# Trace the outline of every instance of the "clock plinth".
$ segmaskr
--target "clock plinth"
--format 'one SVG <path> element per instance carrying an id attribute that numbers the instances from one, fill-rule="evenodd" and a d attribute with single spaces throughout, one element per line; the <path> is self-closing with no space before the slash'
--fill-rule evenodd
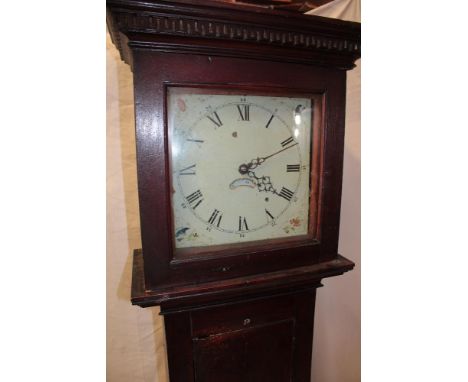
<path id="1" fill-rule="evenodd" d="M 218 2 L 107 0 L 109 30 L 123 60 L 132 66 L 134 81 L 138 184 L 142 243 L 143 249 L 135 251 L 133 264 L 132 303 L 144 307 L 159 305 L 164 316 L 171 382 L 242 381 L 309 381 L 316 290 L 324 278 L 339 275 L 352 269 L 354 264 L 337 253 L 338 245 L 343 162 L 346 74 L 360 54 L 360 24 L 253 7 L 232 5 Z"/>

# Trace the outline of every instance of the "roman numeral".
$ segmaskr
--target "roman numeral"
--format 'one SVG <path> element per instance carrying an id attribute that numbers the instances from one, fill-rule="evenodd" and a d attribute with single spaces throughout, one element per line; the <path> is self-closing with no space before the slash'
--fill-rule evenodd
<path id="1" fill-rule="evenodd" d="M 242 121 L 249 121 L 249 111 L 250 105 L 246 104 L 240 104 L 242 105 L 237 105 L 237 108 L 241 117 Z"/>
<path id="2" fill-rule="evenodd" d="M 210 224 L 214 224 L 214 223 L 217 217 L 217 227 L 221 226 L 220 225 L 221 219 L 222 219 L 222 215 L 219 210 L 215 209 L 211 215 L 208 221 Z"/>
<path id="3" fill-rule="evenodd" d="M 288 145 L 294 141 L 293 137 L 289 137 L 289 138 L 282 142 L 281 143 L 282 146 L 284 147 Z"/>
<path id="4" fill-rule="evenodd" d="M 191 139 L 187 138 L 189 139 L 185 139 L 190 142 L 200 143 L 204 143 L 204 140 L 195 139 Z"/>
<path id="5" fill-rule="evenodd" d="M 266 214 L 273 220 L 274 220 L 274 216 L 266 209 L 265 210 Z"/>
<path id="6" fill-rule="evenodd" d="M 284 187 L 282 187 L 282 189 L 278 195 L 284 198 L 289 201 L 290 201 L 292 197 L 295 194 L 292 191 Z"/>
<path id="7" fill-rule="evenodd" d="M 180 170 L 179 173 L 179 175 L 195 175 L 195 168 L 196 164 L 194 164 L 190 166 Z"/>
<path id="8" fill-rule="evenodd" d="M 248 231 L 249 229 L 247 223 L 246 218 L 244 217 L 239 216 L 239 231 Z"/>
<path id="9" fill-rule="evenodd" d="M 195 209 L 203 200 L 203 196 L 199 189 L 188 196 L 186 198 L 190 205 L 194 204 L 192 203 L 196 203 L 193 207 L 192 205 L 192 209 Z"/>
<path id="10" fill-rule="evenodd" d="M 221 127 L 223 125 L 221 121 L 219 116 L 215 110 L 210 117 L 208 114 L 207 118 L 214 123 L 217 127 Z"/>
<path id="11" fill-rule="evenodd" d="M 287 165 L 287 172 L 299 172 L 300 170 L 300 166 L 299 164 L 295 164 L 293 165 Z"/>
<path id="12" fill-rule="evenodd" d="M 270 124 L 274 117 L 274 114 L 272 114 L 265 127 L 268 128 Z"/>

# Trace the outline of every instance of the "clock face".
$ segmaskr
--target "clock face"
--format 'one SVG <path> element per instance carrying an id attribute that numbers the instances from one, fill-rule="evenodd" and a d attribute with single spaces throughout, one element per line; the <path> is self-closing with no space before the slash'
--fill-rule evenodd
<path id="1" fill-rule="evenodd" d="M 308 234 L 309 230 L 312 99 L 305 98 L 218 93 L 214 90 L 204 90 L 188 88 L 170 88 L 168 94 L 168 117 L 172 187 L 172 201 L 174 228 L 174 242 L 176 248 L 197 247 L 295 237 Z"/>

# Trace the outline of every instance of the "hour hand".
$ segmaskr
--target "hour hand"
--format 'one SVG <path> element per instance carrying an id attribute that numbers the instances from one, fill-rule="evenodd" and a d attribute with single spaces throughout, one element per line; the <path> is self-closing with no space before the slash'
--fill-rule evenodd
<path id="1" fill-rule="evenodd" d="M 251 170 L 256 168 L 257 167 L 265 161 L 265 158 L 255 158 L 257 159 L 252 159 L 249 163 L 245 164 L 241 164 L 238 169 L 240 174 L 243 175 L 248 174 Z"/>
<path id="2" fill-rule="evenodd" d="M 271 182 L 270 176 L 259 176 L 261 177 L 256 176 L 255 172 L 253 171 L 248 171 L 248 176 L 254 180 L 256 184 L 259 191 L 262 192 L 269 192 L 276 193 L 276 190 Z"/>

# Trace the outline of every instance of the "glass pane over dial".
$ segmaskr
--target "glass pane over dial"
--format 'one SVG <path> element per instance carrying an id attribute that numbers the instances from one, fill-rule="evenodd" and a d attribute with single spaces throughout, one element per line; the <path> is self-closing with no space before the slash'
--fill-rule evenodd
<path id="1" fill-rule="evenodd" d="M 168 115 L 172 180 L 172 199 L 175 248 L 197 247 L 294 237 L 308 234 L 309 218 L 312 100 L 307 98 L 235 94 L 215 94 L 217 91 L 186 88 L 170 88 L 168 94 Z"/>

